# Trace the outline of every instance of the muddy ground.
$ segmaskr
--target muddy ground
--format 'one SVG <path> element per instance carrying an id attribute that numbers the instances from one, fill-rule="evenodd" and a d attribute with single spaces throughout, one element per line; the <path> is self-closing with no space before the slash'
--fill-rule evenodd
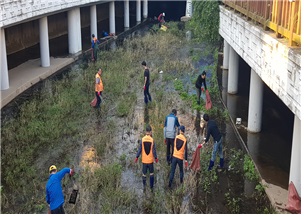
<path id="1" fill-rule="evenodd" d="M 70 73 L 60 79 L 46 82 L 43 93 L 20 107 L 20 114 L 3 126 L 10 128 L 1 132 L 4 139 L 1 140 L 2 152 L 2 200 L 1 205 L 3 213 L 47 213 L 47 206 L 44 199 L 45 185 L 48 177 L 47 168 L 53 163 L 62 168 L 66 166 L 75 165 L 76 175 L 72 178 L 67 177 L 62 181 L 66 201 L 64 207 L 67 213 L 161 213 L 274 213 L 258 179 L 248 180 L 244 175 L 244 160 L 245 154 L 228 120 L 218 97 L 218 88 L 215 76 L 217 68 L 217 47 L 186 41 L 184 31 L 178 29 L 178 25 L 172 24 L 167 32 L 146 31 L 124 41 L 123 45 L 114 50 L 100 52 L 100 61 L 96 63 L 81 63 L 73 66 Z M 178 182 L 179 170 L 176 171 L 172 192 L 168 189 L 170 167 L 166 162 L 166 147 L 163 141 L 163 125 L 165 117 L 174 108 L 178 110 L 179 122 L 186 127 L 186 135 L 189 145 L 189 165 L 192 161 L 192 154 L 203 138 L 201 117 L 205 108 L 195 106 L 195 90 L 193 82 L 202 70 L 207 70 L 208 83 L 213 103 L 211 117 L 217 119 L 224 138 L 225 169 L 221 170 L 214 168 L 211 172 L 207 171 L 212 149 L 212 141 L 201 150 L 201 172 L 195 173 L 187 168 L 183 185 Z M 138 141 L 144 134 L 144 129 L 147 122 L 151 125 L 156 143 L 159 163 L 155 163 L 155 191 L 143 190 L 141 175 L 141 161 L 135 164 L 134 160 L 138 146 Z M 93 97 L 93 77 L 99 67 L 103 68 L 103 79 L 105 87 L 101 111 L 91 108 L 89 104 Z M 143 69 L 140 64 L 145 59 L 150 69 L 152 83 L 150 87 L 152 102 L 145 106 L 143 95 Z M 45 118 L 38 115 L 41 110 L 51 112 L 49 119 L 44 119 L 48 127 L 40 123 L 34 126 L 46 128 L 36 135 L 32 130 L 21 129 L 34 119 Z M 64 114 L 60 113 L 57 123 L 66 125 L 60 130 L 52 127 L 54 115 L 61 106 L 65 106 Z M 73 189 L 77 189 L 79 193 L 75 205 L 67 202 Z M 25 158 L 32 162 L 29 175 L 24 168 L 13 171 L 16 166 L 28 167 Z M 8 132 L 13 129 L 18 132 L 30 133 L 24 139 Z M 39 139 L 37 143 L 20 147 L 17 142 L 23 143 Z M 48 105 L 48 98 L 55 101 L 49 104 L 50 108 L 40 108 L 40 103 Z M 11 159 L 20 155 L 21 160 L 9 165 Z M 64 91 L 71 104 L 64 100 Z M 57 136 L 47 135 L 56 132 Z M 22 177 L 22 182 L 15 183 Z"/>

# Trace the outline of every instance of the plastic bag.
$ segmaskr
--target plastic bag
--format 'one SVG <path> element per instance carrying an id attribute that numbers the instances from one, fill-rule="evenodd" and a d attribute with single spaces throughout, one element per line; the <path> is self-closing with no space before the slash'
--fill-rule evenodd
<path id="1" fill-rule="evenodd" d="M 192 162 L 190 166 L 190 170 L 191 169 L 194 171 L 199 171 L 200 169 L 200 150 L 197 146 L 195 153 L 194 151 L 193 155 L 192 159 L 193 158 Z"/>
<path id="2" fill-rule="evenodd" d="M 97 97 L 93 97 L 95 98 L 91 101 L 90 105 L 93 107 L 95 107 L 97 103 Z"/>
<path id="3" fill-rule="evenodd" d="M 212 108 L 212 104 L 209 92 L 210 91 L 206 90 L 206 110 L 208 110 Z"/>
<path id="4" fill-rule="evenodd" d="M 292 213 L 299 214 L 301 213 L 301 199 L 298 194 L 296 189 L 292 181 L 291 181 L 289 185 L 288 191 L 289 191 L 288 199 L 288 203 L 286 209 L 288 211 Z"/>

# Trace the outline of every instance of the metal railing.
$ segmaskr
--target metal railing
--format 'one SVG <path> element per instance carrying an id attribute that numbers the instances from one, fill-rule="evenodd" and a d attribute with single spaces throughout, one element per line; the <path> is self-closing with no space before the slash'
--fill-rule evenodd
<path id="1" fill-rule="evenodd" d="M 258 1 L 252 0 L 222 0 L 223 4 L 228 6 L 241 13 L 247 17 L 247 18 L 252 20 L 263 25 L 264 29 L 269 29 L 273 30 L 278 38 L 283 37 L 287 38 L 289 46 L 295 45 L 300 46 L 301 44 L 301 0 L 262 0 Z"/>

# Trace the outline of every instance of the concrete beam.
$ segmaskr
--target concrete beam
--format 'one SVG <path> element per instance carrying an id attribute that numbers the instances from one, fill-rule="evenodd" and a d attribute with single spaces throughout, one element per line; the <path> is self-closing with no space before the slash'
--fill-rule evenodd
<path id="1" fill-rule="evenodd" d="M 239 57 L 238 55 L 232 47 L 230 47 L 229 52 L 229 62 L 228 79 L 228 83 L 227 92 L 230 94 L 236 94 L 238 91 L 238 76 L 239 70 L 238 66 L 239 62 Z"/>
<path id="2" fill-rule="evenodd" d="M 44 67 L 49 67 L 50 65 L 50 61 L 49 42 L 49 38 L 48 25 L 48 21 L 47 17 L 44 17 L 39 19 L 39 28 L 40 46 L 40 50 L 41 66 Z"/>
<path id="3" fill-rule="evenodd" d="M 143 0 L 143 16 L 145 20 L 148 16 L 148 0 Z"/>
<path id="4" fill-rule="evenodd" d="M 248 113 L 248 126 L 247 130 L 250 132 L 256 133 L 261 131 L 262 122 L 262 118 L 263 98 L 263 82 L 259 76 L 257 75 L 255 71 L 251 69 L 250 88 L 249 102 Z"/>
<path id="5" fill-rule="evenodd" d="M 94 34 L 98 40 L 97 20 L 97 18 L 96 5 L 92 5 L 91 7 L 90 5 L 90 23 L 91 35 Z"/>
<path id="6" fill-rule="evenodd" d="M 9 80 L 8 71 L 7 60 L 6 47 L 5 36 L 5 32 L 4 28 L 0 28 L 0 60 L 1 78 L 1 90 L 5 90 L 9 88 Z"/>
<path id="7" fill-rule="evenodd" d="M 75 8 L 69 11 L 68 12 L 68 36 L 69 52 L 70 54 L 74 54 L 82 50 L 81 33 L 81 27 L 80 8 Z"/>
<path id="8" fill-rule="evenodd" d="M 294 124 L 293 135 L 292 146 L 291 159 L 290 168 L 289 183 L 292 181 L 295 186 L 298 193 L 301 198 L 301 121 L 296 115 L 294 118 Z"/>
<path id="9" fill-rule="evenodd" d="M 141 0 L 136 0 L 136 20 L 137 24 L 141 22 Z"/>
<path id="10" fill-rule="evenodd" d="M 129 29 L 130 27 L 130 22 L 129 7 L 129 0 L 125 0 L 124 3 L 124 26 L 125 30 Z"/>
<path id="11" fill-rule="evenodd" d="M 114 34 L 116 33 L 115 24 L 115 1 L 111 1 L 109 4 L 109 22 L 110 30 L 110 34 Z"/>

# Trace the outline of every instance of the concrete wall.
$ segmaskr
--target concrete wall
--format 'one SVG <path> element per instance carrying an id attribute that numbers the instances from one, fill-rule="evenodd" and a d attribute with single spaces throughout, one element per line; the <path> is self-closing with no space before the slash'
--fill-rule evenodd
<path id="1" fill-rule="evenodd" d="M 261 78 L 298 118 L 301 119 L 301 104 L 300 99 L 301 95 L 300 86 L 301 60 L 301 52 L 300 48 L 296 48 L 292 49 L 287 46 L 288 42 L 286 39 L 276 39 L 274 33 L 265 31 L 260 27 L 256 25 L 252 25 L 250 21 L 238 14 L 231 11 L 223 6 L 220 6 L 220 24 L 219 33 L 231 46 Z"/>
<path id="2" fill-rule="evenodd" d="M 35 45 L 39 43 L 39 21 L 40 20 L 36 19 L 31 21 L 23 23 L 18 24 L 10 27 L 5 28 L 7 55 L 17 52 L 24 49 Z M 67 34 L 67 12 L 62 12 L 48 16 L 48 21 L 49 39 L 51 39 Z M 107 20 L 109 12 L 109 7 L 107 3 L 105 4 L 101 4 L 97 5 L 97 13 L 98 21 Z M 90 7 L 81 7 L 81 26 L 82 28 L 90 26 Z M 99 29 L 99 33 L 101 33 L 101 29 Z"/>
<path id="3" fill-rule="evenodd" d="M 29 20 L 34 18 L 35 19 L 40 16 L 44 16 L 46 14 L 58 13 L 58 12 L 67 10 L 70 8 L 77 6 L 84 6 L 87 4 L 97 4 L 106 2 L 110 1 L 92 0 L 48 0 L 50 1 L 42 0 L 0 0 L 0 27 L 5 27 Z"/>

